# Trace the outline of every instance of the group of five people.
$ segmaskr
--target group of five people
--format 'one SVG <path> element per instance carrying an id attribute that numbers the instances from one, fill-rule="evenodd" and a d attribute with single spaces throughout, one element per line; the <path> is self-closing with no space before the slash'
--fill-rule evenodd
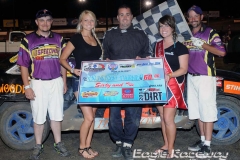
<path id="1" fill-rule="evenodd" d="M 211 28 L 206 26 L 202 23 L 203 15 L 201 8 L 197 6 L 192 6 L 188 11 L 188 18 L 189 22 L 192 27 L 192 33 L 191 44 L 186 44 L 179 42 L 177 37 L 175 20 L 173 16 L 165 15 L 158 20 L 159 32 L 162 36 L 162 40 L 156 43 L 154 53 L 152 54 L 148 37 L 144 31 L 139 28 L 132 25 L 133 15 L 129 6 L 123 5 L 118 8 L 117 18 L 119 22 L 119 26 L 112 28 L 105 33 L 102 44 L 98 39 L 95 32 L 95 28 L 97 23 L 95 14 L 91 11 L 85 10 L 79 15 L 79 22 L 77 26 L 77 33 L 71 37 L 70 41 L 66 44 L 61 36 L 49 30 L 53 21 L 51 12 L 45 9 L 37 12 L 35 21 L 38 27 L 36 31 L 28 35 L 22 40 L 19 51 L 17 64 L 20 65 L 22 78 L 25 88 L 25 92 L 26 98 L 30 99 L 34 124 L 34 134 L 37 141 L 30 159 L 38 159 L 43 150 L 42 140 L 42 136 L 47 113 L 48 112 L 55 141 L 54 146 L 55 150 L 63 156 L 69 156 L 70 154 L 61 140 L 61 122 L 63 119 L 63 94 L 67 92 L 66 77 L 66 70 L 70 71 L 75 77 L 72 81 L 74 95 L 78 97 L 79 76 L 81 75 L 81 62 L 86 61 L 103 60 L 134 59 L 157 57 L 161 57 L 164 63 L 165 79 L 167 86 L 168 101 L 165 105 L 157 104 L 156 106 L 160 114 L 162 132 L 165 144 L 154 152 L 159 153 L 167 153 L 167 158 L 174 158 L 174 144 L 176 133 L 176 126 L 174 120 L 177 108 L 189 109 L 189 119 L 198 119 L 202 139 L 188 149 L 190 150 L 211 153 L 210 145 L 213 126 L 213 122 L 217 120 L 216 97 L 216 70 L 214 60 L 214 56 L 225 56 L 225 51 L 218 34 Z M 115 104 L 110 105 L 109 126 L 109 133 L 111 138 L 116 144 L 116 150 L 112 153 L 112 157 L 119 157 L 123 156 L 127 160 L 132 160 L 133 157 L 131 148 L 136 137 L 140 123 L 142 109 L 142 105 L 124 104 L 126 105 Z M 91 159 L 98 156 L 98 152 L 92 149 L 91 145 L 92 137 L 94 130 L 94 120 L 97 106 L 91 105 L 79 105 L 85 119 L 80 127 L 80 142 L 78 151 L 81 156 Z M 75 68 L 71 67 L 67 60 L 72 52 L 76 62 Z M 187 74 L 187 104 L 183 95 L 185 86 L 186 76 Z M 121 109 L 125 109 L 124 128 L 122 124 Z"/>

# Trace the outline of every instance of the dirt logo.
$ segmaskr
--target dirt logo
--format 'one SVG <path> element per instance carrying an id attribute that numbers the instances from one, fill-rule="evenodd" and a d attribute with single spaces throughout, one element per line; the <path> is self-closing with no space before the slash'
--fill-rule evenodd
<path id="1" fill-rule="evenodd" d="M 240 82 L 226 81 L 224 81 L 224 91 L 225 93 L 240 94 Z"/>
<path id="2" fill-rule="evenodd" d="M 139 91 L 139 100 L 142 101 L 158 101 L 162 99 L 162 93 L 159 88 L 140 88 Z"/>

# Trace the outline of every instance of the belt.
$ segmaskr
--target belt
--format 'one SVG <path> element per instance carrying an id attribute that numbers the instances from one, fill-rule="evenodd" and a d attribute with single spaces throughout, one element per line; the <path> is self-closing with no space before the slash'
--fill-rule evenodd
<path id="1" fill-rule="evenodd" d="M 52 80 L 54 79 L 46 79 L 34 78 L 36 80 L 42 80 L 43 81 Z"/>
<path id="2" fill-rule="evenodd" d="M 189 72 L 187 73 L 193 76 L 202 76 L 199 74 L 193 73 L 189 73 Z"/>

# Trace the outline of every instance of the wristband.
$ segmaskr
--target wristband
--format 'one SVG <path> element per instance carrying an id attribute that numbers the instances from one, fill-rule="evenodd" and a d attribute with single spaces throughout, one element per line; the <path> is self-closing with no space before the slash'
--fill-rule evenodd
<path id="1" fill-rule="evenodd" d="M 74 68 L 71 68 L 70 72 L 73 73 L 74 73 Z"/>
<path id="2" fill-rule="evenodd" d="M 30 85 L 28 85 L 24 87 L 25 90 L 31 88 Z"/>

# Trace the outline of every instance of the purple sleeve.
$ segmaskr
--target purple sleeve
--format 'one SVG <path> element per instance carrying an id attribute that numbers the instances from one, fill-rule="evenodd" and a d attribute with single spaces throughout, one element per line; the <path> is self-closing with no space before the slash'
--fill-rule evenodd
<path id="1" fill-rule="evenodd" d="M 24 45 L 24 42 L 27 44 L 26 41 L 23 40 L 20 46 L 20 48 L 18 54 L 17 64 L 21 66 L 27 67 L 28 69 L 29 65 L 30 67 L 31 61 L 29 54 L 29 51 L 27 47 L 27 46 L 28 45 Z"/>
<path id="2" fill-rule="evenodd" d="M 226 52 L 225 49 L 224 45 L 223 44 L 219 35 L 217 35 L 219 34 L 214 31 L 211 32 L 210 44 L 216 48 L 221 51 Z"/>

